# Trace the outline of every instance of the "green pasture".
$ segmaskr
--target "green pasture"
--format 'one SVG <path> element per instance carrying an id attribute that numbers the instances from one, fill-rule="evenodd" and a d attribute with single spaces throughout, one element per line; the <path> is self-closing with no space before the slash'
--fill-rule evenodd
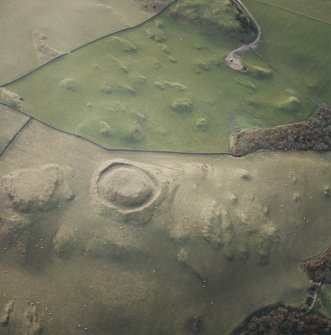
<path id="1" fill-rule="evenodd" d="M 331 25 L 331 1 L 329 0 L 271 0 L 258 0 L 270 5 L 278 6 L 291 11 L 295 11 L 302 14 L 318 19 L 330 22 Z"/>
<path id="2" fill-rule="evenodd" d="M 236 39 L 233 35 L 203 29 L 191 22 L 184 23 L 171 19 L 166 13 L 141 27 L 102 39 L 50 63 L 31 74 L 6 87 L 24 98 L 23 111 L 55 127 L 84 137 L 109 148 L 120 148 L 196 152 L 225 152 L 229 150 L 228 134 L 257 127 L 277 125 L 303 119 L 311 113 L 313 102 L 270 68 L 252 52 L 245 54 L 245 62 L 248 68 L 247 73 L 240 73 L 228 68 L 224 62 L 225 55 L 240 44 L 239 33 Z M 255 4 L 250 1 L 251 8 L 255 11 Z M 257 12 L 266 8 L 257 6 Z"/>
<path id="3" fill-rule="evenodd" d="M 246 0 L 245 3 L 261 26 L 262 32 L 262 41 L 259 46 L 258 52 L 265 57 L 285 76 L 298 88 L 305 94 L 309 96 L 320 104 L 331 105 L 331 37 L 331 25 L 314 20 L 310 18 L 260 3 L 254 0 Z M 300 9 L 298 4 L 298 10 L 305 10 L 304 2 Z M 275 4 L 281 1 L 268 1 Z M 321 13 L 322 9 L 317 11 Z M 320 0 L 319 3 L 324 3 Z"/>

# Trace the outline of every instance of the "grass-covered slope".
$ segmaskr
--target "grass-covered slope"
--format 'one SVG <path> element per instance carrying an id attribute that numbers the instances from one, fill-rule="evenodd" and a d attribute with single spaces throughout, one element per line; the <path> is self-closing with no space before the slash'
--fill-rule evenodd
<path id="1" fill-rule="evenodd" d="M 224 57 L 240 43 L 240 38 L 214 30 L 208 30 L 188 22 L 184 23 L 168 18 L 175 12 L 186 13 L 188 1 L 179 2 L 170 11 L 139 28 L 100 40 L 63 57 L 28 76 L 6 87 L 16 92 L 24 98 L 23 111 L 55 127 L 80 135 L 109 148 L 121 148 L 197 152 L 224 152 L 229 150 L 228 138 L 230 133 L 262 126 L 269 126 L 303 119 L 310 114 L 312 106 L 308 98 L 301 94 L 251 52 L 244 57 L 249 71 L 244 74 L 229 69 L 224 62 Z M 195 8 L 203 11 L 198 15 L 205 15 L 207 9 L 200 1 Z M 239 28 L 236 35 L 246 38 L 246 34 Z"/>
<path id="2" fill-rule="evenodd" d="M 233 1 L 229 0 L 184 0 L 178 1 L 170 8 L 170 15 L 176 18 L 179 18 L 183 20 L 188 21 L 209 30 L 216 31 L 225 34 L 230 34 L 237 37 L 241 33 L 246 33 L 246 36 L 241 35 L 240 38 L 247 40 L 253 38 L 253 31 L 249 20 L 241 10 L 237 7 Z"/>
<path id="3" fill-rule="evenodd" d="M 287 77 L 306 94 L 311 97 L 320 104 L 325 103 L 331 106 L 331 52 L 331 25 L 326 23 L 321 22 L 302 15 L 287 11 L 253 0 L 245 0 L 245 3 L 251 11 L 260 25 L 263 33 L 262 42 L 259 47 L 258 52 L 269 60 L 281 73 Z M 290 5 L 297 10 L 309 13 L 305 0 L 300 5 L 295 1 L 296 6 Z M 326 7 L 326 1 L 315 1 L 316 6 L 321 3 L 322 9 Z M 314 15 L 321 14 L 323 10 L 315 8 Z M 273 0 L 268 2 L 277 4 L 282 2 Z"/>

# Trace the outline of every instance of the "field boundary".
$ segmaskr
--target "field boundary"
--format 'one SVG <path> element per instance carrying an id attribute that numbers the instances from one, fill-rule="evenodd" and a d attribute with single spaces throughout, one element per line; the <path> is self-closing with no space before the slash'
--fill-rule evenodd
<path id="1" fill-rule="evenodd" d="M 310 101 L 316 106 L 319 106 L 322 105 L 311 96 L 304 92 L 302 88 L 295 84 L 293 82 L 290 78 L 285 75 L 269 60 L 263 55 L 256 50 L 252 50 L 257 56 L 258 57 L 271 68 L 276 72 L 285 80 L 290 83 L 293 87 L 303 94 L 307 96 Z M 312 115 L 311 113 L 310 117 Z"/>
<path id="2" fill-rule="evenodd" d="M 168 4 L 159 11 L 144 21 L 137 24 L 133 26 L 129 26 L 124 28 L 107 34 L 99 37 L 93 40 L 83 44 L 69 51 L 62 53 L 49 61 L 41 65 L 40 65 L 24 74 L 16 78 L 4 83 L 0 83 L 0 88 L 14 83 L 17 81 L 22 79 L 44 67 L 76 51 L 87 46 L 103 39 L 105 39 L 114 35 L 117 35 L 123 32 L 132 30 L 140 27 L 146 24 L 150 21 L 154 19 L 165 11 L 172 5 L 178 1 L 179 0 L 174 0 Z"/>
<path id="3" fill-rule="evenodd" d="M 268 3 L 262 0 L 252 0 L 254 1 L 265 5 L 268 6 L 280 9 L 295 14 L 311 19 L 316 20 L 316 21 L 330 25 L 331 25 L 331 22 L 314 16 L 312 16 L 303 12 L 298 11 L 281 6 L 270 3 Z"/>
<path id="4" fill-rule="evenodd" d="M 247 7 L 243 4 L 241 0 L 232 0 L 241 4 L 242 4 L 244 10 L 247 11 L 246 13 L 254 22 L 258 28 L 257 28 L 259 33 L 255 41 L 253 41 L 254 47 L 249 47 L 251 44 L 242 47 L 248 47 L 245 51 L 250 50 L 256 54 L 260 59 L 272 69 L 278 73 L 281 77 L 287 81 L 300 92 L 305 95 L 308 96 L 309 100 L 316 106 L 318 106 L 321 104 L 319 102 L 302 90 L 302 88 L 295 84 L 294 84 L 292 80 L 285 75 L 269 60 L 263 55 L 257 51 L 257 44 L 261 39 L 262 34 L 262 30 L 259 24 Z M 274 6 L 271 4 L 266 3 L 262 0 L 252 0 L 252 1 L 268 6 L 268 5 L 278 9 L 288 10 L 286 9 L 278 6 Z M 240 51 L 239 48 L 229 53 L 227 57 L 231 54 L 235 57 L 235 53 Z M 232 69 L 233 67 L 227 63 Z"/>
<path id="5" fill-rule="evenodd" d="M 105 146 L 78 134 L 75 134 L 62 129 L 58 128 L 27 114 L 24 112 L 7 104 L 0 102 L 0 105 L 6 106 L 10 109 L 23 115 L 29 117 L 27 121 L 23 124 L 6 146 L 0 154 L 0 160 L 5 153 L 9 147 L 24 130 L 29 124 L 33 121 L 67 136 L 74 137 L 81 141 L 87 142 L 109 152 L 148 154 L 154 153 L 160 155 L 188 156 L 197 157 L 204 157 L 208 156 L 213 157 L 232 157 L 237 159 L 258 153 L 262 154 L 266 153 L 277 152 L 317 152 L 314 150 L 293 150 L 289 151 L 281 150 L 274 150 L 260 149 L 256 151 L 245 154 L 241 156 L 237 156 L 230 152 L 193 152 L 181 151 L 159 150 L 128 149 L 122 148 L 109 148 Z M 307 121 L 312 117 L 313 112 L 310 115 L 303 119 L 295 122 L 294 123 Z M 314 105 L 313 111 L 318 107 L 320 105 Z M 292 123 L 288 123 L 288 125 L 293 124 L 293 121 Z"/>
<path id="6" fill-rule="evenodd" d="M 7 144 L 4 148 L 0 153 L 0 160 L 5 153 L 9 147 L 21 133 L 24 129 L 30 122 L 33 118 L 31 117 L 29 117 L 17 131 L 10 141 Z M 8 106 L 6 106 L 10 108 L 12 107 Z M 27 115 L 23 113 L 26 117 Z M 3 105 L 5 104 L 0 103 Z M 19 110 L 18 112 L 20 112 Z"/>
<path id="7" fill-rule="evenodd" d="M 197 152 L 181 151 L 159 150 L 130 149 L 122 148 L 109 148 L 105 146 L 78 134 L 72 133 L 68 131 L 58 128 L 43 121 L 35 117 L 28 114 L 23 111 L 1 101 L 0 104 L 29 118 L 28 122 L 32 120 L 41 124 L 54 130 L 62 133 L 66 135 L 72 136 L 77 138 L 88 142 L 108 151 L 121 152 L 131 152 L 136 153 L 134 152 L 148 153 L 167 154 L 190 155 L 204 156 L 209 155 L 213 156 L 220 155 L 225 155 L 234 156 L 228 152 Z M 16 134 L 14 137 L 27 125 L 25 124 Z M 0 156 L 1 158 L 1 153 Z"/>
<path id="8" fill-rule="evenodd" d="M 109 148 L 105 146 L 78 134 L 61 129 L 47 123 L 35 117 L 28 114 L 22 110 L 16 108 L 6 103 L 0 102 L 0 104 L 26 116 L 29 118 L 17 132 L 12 139 L 6 146 L 0 154 L 0 158 L 15 139 L 24 129 L 29 124 L 31 120 L 36 121 L 45 126 L 67 135 L 73 136 L 81 140 L 86 141 L 110 152 L 133 152 L 165 154 L 183 155 L 204 156 L 226 155 L 235 157 L 229 152 L 197 152 L 181 151 L 159 150 L 136 149 L 116 148 Z M 246 45 L 244 45 L 230 52 L 228 55 L 251 50 L 265 63 L 289 82 L 300 91 L 303 91 L 295 85 L 284 75 L 267 59 L 257 51 L 257 45 L 261 39 L 262 33 L 260 25 L 243 2 L 240 0 L 233 0 L 245 13 L 253 22 L 257 30 L 257 36 L 254 41 Z M 127 27 L 123 29 L 105 35 L 84 44 L 68 52 L 61 55 L 19 77 L 0 86 L 0 87 L 8 85 L 20 80 L 47 65 L 69 54 L 105 38 L 138 28 L 153 20 L 179 0 L 173 0 L 157 13 L 146 20 L 134 26 Z M 310 96 L 308 97 L 315 106 L 315 107 L 321 105 Z M 271 5 L 259 0 L 252 0 L 265 5 Z M 304 119 L 295 122 L 308 120 L 311 117 L 312 113 Z M 277 8 L 286 10 L 288 9 L 276 6 L 272 6 Z M 268 150 L 263 150 L 259 152 L 268 152 Z"/>

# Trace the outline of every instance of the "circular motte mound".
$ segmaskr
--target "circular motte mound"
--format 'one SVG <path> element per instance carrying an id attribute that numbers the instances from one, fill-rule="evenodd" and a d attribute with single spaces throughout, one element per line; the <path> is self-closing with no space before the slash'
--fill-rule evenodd
<path id="1" fill-rule="evenodd" d="M 167 185 L 161 184 L 158 178 L 160 171 L 146 164 L 128 161 L 121 159 L 104 162 L 92 175 L 90 187 L 90 193 L 93 207 L 102 215 L 111 216 L 113 219 L 128 222 L 139 224 L 144 224 L 150 220 L 158 206 L 164 199 L 168 189 Z"/>
<path id="2" fill-rule="evenodd" d="M 153 193 L 154 186 L 152 180 L 144 172 L 132 167 L 128 166 L 126 167 L 119 167 L 109 171 L 99 182 L 99 190 L 101 195 L 106 199 L 119 206 L 128 207 L 134 207 L 142 204 L 149 200 Z"/>

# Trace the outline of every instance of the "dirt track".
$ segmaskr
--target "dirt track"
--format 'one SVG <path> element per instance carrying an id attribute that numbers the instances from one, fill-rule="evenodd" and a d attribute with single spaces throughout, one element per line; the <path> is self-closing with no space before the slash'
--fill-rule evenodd
<path id="1" fill-rule="evenodd" d="M 241 0 L 234 0 L 235 3 L 245 12 L 248 17 L 253 23 L 255 26 L 257 30 L 257 35 L 255 39 L 255 40 L 248 44 L 244 44 L 242 45 L 238 48 L 232 51 L 225 57 L 225 61 L 228 66 L 234 70 L 242 72 L 244 71 L 244 65 L 243 65 L 239 56 L 237 56 L 238 53 L 242 53 L 251 49 L 256 49 L 259 42 L 262 34 L 260 25 L 258 23 L 247 7 L 245 6 Z"/>

